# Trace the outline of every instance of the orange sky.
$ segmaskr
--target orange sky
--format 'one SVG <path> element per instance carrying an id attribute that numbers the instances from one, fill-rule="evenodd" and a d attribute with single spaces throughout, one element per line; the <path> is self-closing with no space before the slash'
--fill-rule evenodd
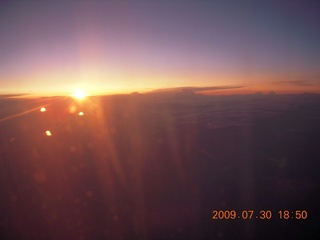
<path id="1" fill-rule="evenodd" d="M 76 89 L 82 89 L 89 94 L 104 94 L 142 92 L 164 88 L 188 86 L 200 87 L 205 86 L 240 86 L 244 88 L 214 91 L 219 94 L 248 93 L 259 91 L 294 92 L 320 92 L 320 52 L 319 15 L 316 7 L 311 2 L 303 3 L 296 2 L 280 3 L 250 1 L 245 5 L 238 3 L 229 4 L 228 1 L 209 2 L 187 1 L 181 4 L 171 1 L 126 2 L 110 1 L 106 2 L 100 1 L 81 2 L 73 1 L 34 2 L 30 3 L 9 1 L 0 6 L 3 18 L 0 22 L 0 94 L 11 93 L 23 93 L 49 95 L 70 94 Z"/>

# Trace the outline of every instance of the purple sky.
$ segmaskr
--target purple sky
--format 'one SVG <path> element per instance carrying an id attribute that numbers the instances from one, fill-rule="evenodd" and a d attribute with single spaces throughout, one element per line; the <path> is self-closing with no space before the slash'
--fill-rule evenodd
<path id="1" fill-rule="evenodd" d="M 315 1 L 193 1 L 171 0 L 173 1 L 0 1 L 0 93 L 67 93 L 76 88 L 82 88 L 89 93 L 104 92 L 121 92 L 144 91 L 159 88 L 186 86 L 204 86 L 243 85 L 249 89 L 319 91 L 320 87 L 320 3 Z"/>

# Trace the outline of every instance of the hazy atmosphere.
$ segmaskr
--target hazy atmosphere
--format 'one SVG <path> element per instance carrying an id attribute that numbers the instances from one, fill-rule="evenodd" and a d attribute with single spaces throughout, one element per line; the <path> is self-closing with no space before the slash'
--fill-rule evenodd
<path id="1" fill-rule="evenodd" d="M 226 240 L 245 239 L 249 240 L 320 239 L 320 147 L 320 6 L 319 1 L 212 1 L 165 0 L 159 1 L 0 1 L 0 240 L 194 240 Z"/>
<path id="2" fill-rule="evenodd" d="M 319 92 L 320 35 L 319 26 L 320 18 L 319 1 L 88 1 L 1 1 L 0 6 L 0 93 L 59 94 L 71 93 L 75 88 L 81 88 L 90 94 L 105 93 L 129 93 L 135 91 L 144 92 L 156 89 L 186 86 L 200 87 L 217 86 L 243 86 L 227 93 L 253 93 L 257 91 L 298 92 Z"/>

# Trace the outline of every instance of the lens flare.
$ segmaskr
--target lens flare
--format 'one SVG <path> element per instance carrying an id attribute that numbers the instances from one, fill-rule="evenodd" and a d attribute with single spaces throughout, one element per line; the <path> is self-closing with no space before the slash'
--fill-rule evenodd
<path id="1" fill-rule="evenodd" d="M 47 136 L 52 136 L 51 132 L 48 130 L 45 132 Z"/>

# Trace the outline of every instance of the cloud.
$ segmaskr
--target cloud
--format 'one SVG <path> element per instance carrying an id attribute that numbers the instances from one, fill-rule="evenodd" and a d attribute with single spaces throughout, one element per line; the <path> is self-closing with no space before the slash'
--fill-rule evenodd
<path id="1" fill-rule="evenodd" d="M 25 96 L 29 96 L 29 94 L 0 94 L 0 99 L 16 98 L 22 97 Z"/>
<path id="2" fill-rule="evenodd" d="M 224 90 L 242 88 L 246 86 L 240 86 L 228 85 L 226 86 L 219 86 L 201 87 L 196 87 L 188 86 L 182 87 L 166 88 L 156 89 L 150 92 L 186 92 L 184 91 L 193 92 L 198 92 L 216 90 Z"/>
<path id="3" fill-rule="evenodd" d="M 286 85 L 301 86 L 313 86 L 314 84 L 307 80 L 290 80 L 288 81 L 283 81 L 275 82 L 275 84 Z"/>

